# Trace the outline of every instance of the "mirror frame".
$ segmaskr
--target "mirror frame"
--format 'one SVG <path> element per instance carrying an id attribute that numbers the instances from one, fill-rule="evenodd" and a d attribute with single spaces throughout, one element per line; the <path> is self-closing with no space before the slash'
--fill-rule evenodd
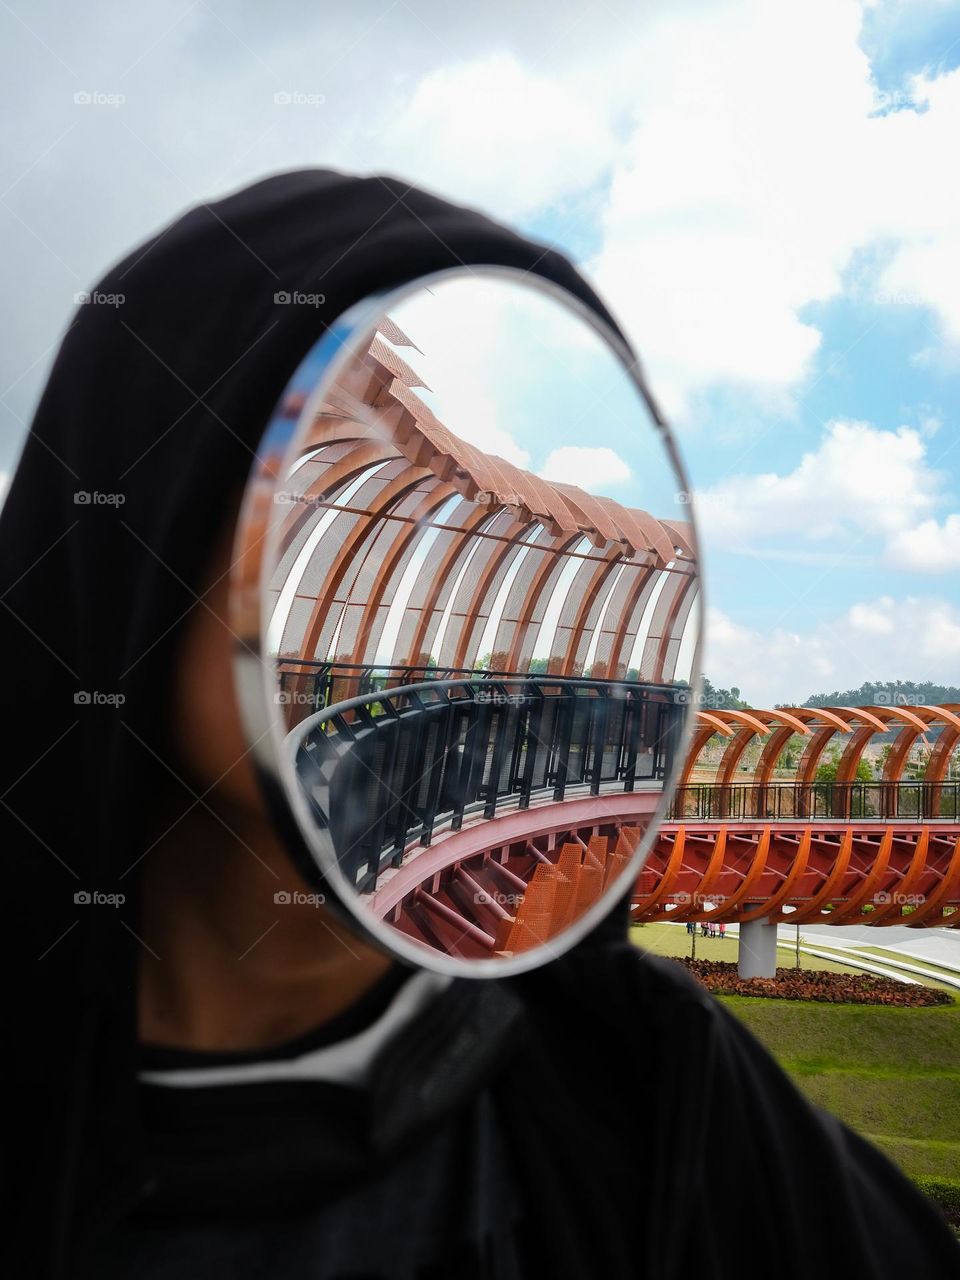
<path id="1" fill-rule="evenodd" d="M 277 709 L 274 659 L 265 649 L 267 619 L 261 605 L 266 578 L 276 563 L 277 521 L 269 519 L 267 535 L 254 539 L 265 501 L 271 504 L 290 460 L 289 451 L 323 399 L 323 390 L 358 349 L 359 342 L 375 331 L 378 320 L 422 288 L 470 275 L 496 279 L 539 292 L 589 326 L 611 350 L 645 407 L 682 492 L 690 492 L 688 477 L 670 429 L 649 390 L 638 359 L 625 340 L 577 296 L 537 273 L 494 262 L 441 269 L 371 294 L 342 313 L 311 346 L 276 399 L 274 411 L 258 443 L 236 527 L 230 573 L 230 621 L 234 636 L 234 679 L 246 740 L 271 819 L 300 874 L 325 895 L 325 904 L 363 940 L 410 965 L 453 977 L 484 978 L 506 977 L 535 969 L 569 951 L 604 919 L 642 869 L 669 804 L 691 738 L 702 679 L 700 667 L 705 627 L 702 556 L 693 503 L 687 508 L 697 554 L 699 608 L 688 698 L 690 706 L 659 801 L 628 863 L 605 893 L 557 937 L 507 959 L 460 959 L 423 946 L 361 909 L 357 895 L 339 868 L 328 830 L 316 827 L 301 789 Z M 291 392 L 304 392 L 307 377 L 311 381 L 302 409 L 294 419 L 281 411 Z M 265 445 L 270 456 L 282 456 L 283 468 L 277 476 L 263 456 Z"/>

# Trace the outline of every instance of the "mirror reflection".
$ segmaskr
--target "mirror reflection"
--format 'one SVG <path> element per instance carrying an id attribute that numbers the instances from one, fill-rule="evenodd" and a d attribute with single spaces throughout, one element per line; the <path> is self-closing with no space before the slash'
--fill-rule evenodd
<path id="1" fill-rule="evenodd" d="M 459 273 L 415 288 L 299 378 L 277 412 L 297 430 L 275 478 L 261 608 L 264 651 L 273 667 L 289 785 L 299 789 L 297 812 L 322 869 L 369 927 L 399 935 L 410 948 L 468 961 L 506 959 L 550 947 L 606 895 L 623 894 L 681 748 L 699 632 L 699 578 L 687 496 L 669 445 L 630 371 L 599 330 L 556 296 L 504 275 Z"/>

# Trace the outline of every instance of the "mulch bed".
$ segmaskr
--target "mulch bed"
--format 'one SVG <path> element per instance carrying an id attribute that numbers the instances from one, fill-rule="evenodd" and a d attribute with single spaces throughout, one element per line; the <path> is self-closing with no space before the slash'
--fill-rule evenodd
<path id="1" fill-rule="evenodd" d="M 877 975 L 833 972 L 822 970 L 798 970 L 794 968 L 777 968 L 775 979 L 742 979 L 738 976 L 736 963 L 682 958 L 680 962 L 713 993 L 822 1002 L 918 1007 L 949 1004 L 952 998 L 946 991 L 923 986 L 912 986 Z"/>

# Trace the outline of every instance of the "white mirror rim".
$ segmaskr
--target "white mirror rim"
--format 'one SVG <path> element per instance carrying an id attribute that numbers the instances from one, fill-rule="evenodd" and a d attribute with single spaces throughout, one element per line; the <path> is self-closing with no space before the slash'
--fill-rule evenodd
<path id="1" fill-rule="evenodd" d="M 246 490 L 237 529 L 233 562 L 244 566 L 231 580 L 231 619 L 238 641 L 235 647 L 235 681 L 250 749 L 261 775 L 271 807 L 286 805 L 322 878 L 336 898 L 335 907 L 383 949 L 415 965 L 452 976 L 499 977 L 531 970 L 563 954 L 592 931 L 635 881 L 666 812 L 691 738 L 699 685 L 704 622 L 702 560 L 692 504 L 686 508 L 697 551 L 699 605 L 687 710 L 660 798 L 631 857 L 597 901 L 548 942 L 509 957 L 469 959 L 451 956 L 422 944 L 377 917 L 363 903 L 339 865 L 328 829 L 317 826 L 297 777 L 286 724 L 278 707 L 275 661 L 266 641 L 271 611 L 264 607 L 269 581 L 278 556 L 279 523 L 273 516 L 275 494 L 326 389 L 374 333 L 378 321 L 422 289 L 467 276 L 487 278 L 536 291 L 591 328 L 615 355 L 625 377 L 633 384 L 649 430 L 658 433 L 666 465 L 673 470 L 679 491 L 691 491 L 672 436 L 647 387 L 638 362 L 619 336 L 578 298 L 544 278 L 508 267 L 492 265 L 448 269 L 367 298 L 342 315 L 311 348 L 278 398 L 273 418 L 267 424 Z M 281 410 L 295 392 L 306 396 L 298 418 L 289 417 Z M 264 512 L 271 513 L 263 536 Z"/>

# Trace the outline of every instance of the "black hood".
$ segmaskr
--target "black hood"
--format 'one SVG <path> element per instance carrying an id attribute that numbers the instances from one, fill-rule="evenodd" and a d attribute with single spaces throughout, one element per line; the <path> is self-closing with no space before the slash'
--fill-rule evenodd
<path id="1" fill-rule="evenodd" d="M 33 1248 L 57 1253 L 78 1213 L 94 1213 L 100 1192 L 123 1183 L 135 1161 L 135 972 L 138 924 L 137 868 L 154 837 L 151 818 L 158 787 L 173 785 L 164 763 L 167 690 L 178 627 L 191 608 L 225 511 L 249 470 L 258 440 L 281 390 L 306 352 L 340 313 L 372 292 L 454 265 L 502 263 L 563 285 L 612 324 L 602 305 L 564 257 L 485 218 L 390 178 L 357 178 L 311 169 L 272 177 L 215 203 L 196 207 L 111 269 L 68 327 L 2 512 L 0 539 L 5 725 L 10 754 L 0 819 L 8 904 L 5 969 L 16 1042 L 8 1055 L 26 1146 L 6 1153 L 15 1174 L 7 1202 L 35 1232 Z M 323 292 L 323 307 L 277 306 L 276 292 Z M 626 934 L 626 898 L 591 939 Z M 76 893 L 123 894 L 118 908 L 86 907 Z M 184 789 L 183 809 L 195 799 Z"/>

